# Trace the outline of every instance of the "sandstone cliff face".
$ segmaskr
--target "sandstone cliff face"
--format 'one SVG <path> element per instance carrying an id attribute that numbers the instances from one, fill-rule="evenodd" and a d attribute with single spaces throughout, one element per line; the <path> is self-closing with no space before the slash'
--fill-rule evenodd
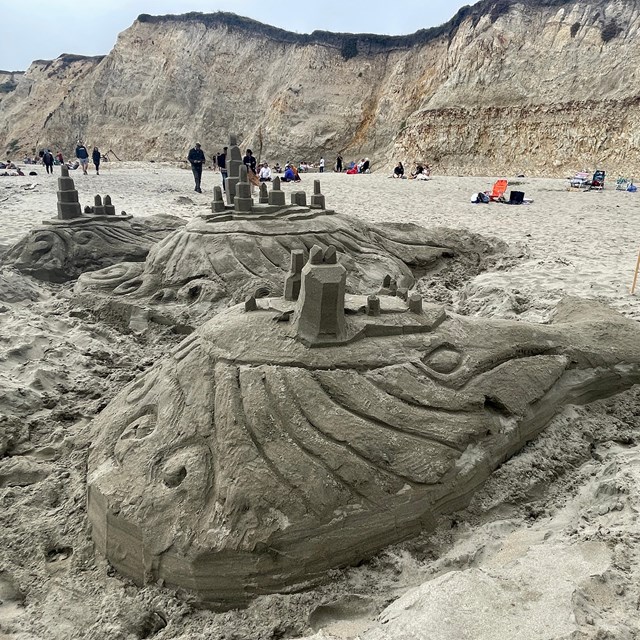
<path id="1" fill-rule="evenodd" d="M 128 159 L 183 159 L 196 138 L 210 156 L 224 145 L 230 132 L 237 132 L 242 144 L 269 160 L 306 159 L 314 162 L 323 154 L 330 165 L 339 150 L 348 159 L 369 155 L 375 168 L 388 167 L 397 160 L 425 160 L 443 173 L 562 175 L 571 170 L 605 168 L 608 172 L 640 175 L 639 49 L 634 45 L 640 29 L 640 0 L 486 0 L 461 10 L 448 25 L 403 37 L 319 33 L 297 35 L 228 14 L 141 17 L 121 35 L 110 54 L 102 58 L 63 56 L 52 62 L 34 62 L 12 91 L 0 94 L 0 148 L 25 153 L 47 145 L 71 152 L 78 137 Z"/>

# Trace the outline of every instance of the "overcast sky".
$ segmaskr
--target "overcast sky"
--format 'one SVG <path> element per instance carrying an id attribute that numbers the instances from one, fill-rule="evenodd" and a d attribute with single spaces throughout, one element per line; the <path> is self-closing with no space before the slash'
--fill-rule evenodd
<path id="1" fill-rule="evenodd" d="M 264 23 L 299 33 L 309 33 L 315 30 L 338 32 L 402 35 L 447 22 L 461 6 L 474 4 L 477 0 L 345 0 L 162 0 L 34 0 L 28 2 L 4 0 L 0 20 L 0 70 L 11 71 L 26 70 L 32 61 L 38 59 L 53 59 L 63 53 L 90 55 L 108 54 L 115 44 L 118 34 L 130 26 L 139 14 L 144 13 L 155 15 L 226 11 L 249 17 Z"/>

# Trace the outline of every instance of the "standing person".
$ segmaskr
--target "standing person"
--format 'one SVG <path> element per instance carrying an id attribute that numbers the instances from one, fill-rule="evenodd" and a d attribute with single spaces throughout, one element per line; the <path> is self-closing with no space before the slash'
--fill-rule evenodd
<path id="1" fill-rule="evenodd" d="M 225 186 L 226 178 L 228 177 L 226 165 L 226 158 L 228 147 L 224 146 L 223 149 L 223 153 L 218 155 L 216 159 L 218 167 L 220 171 L 222 178 L 222 189 L 225 190 Z"/>
<path id="2" fill-rule="evenodd" d="M 56 157 L 61 166 L 63 163 L 64 165 L 64 160 L 63 155 L 61 151 L 58 151 L 57 155 L 56 153 Z"/>
<path id="3" fill-rule="evenodd" d="M 255 158 L 252 153 L 252 149 L 247 149 L 246 154 L 243 159 L 243 163 L 247 166 L 247 171 L 251 170 L 254 175 L 256 175 L 256 165 L 257 163 Z"/>
<path id="4" fill-rule="evenodd" d="M 53 174 L 53 170 L 54 158 L 53 154 L 51 153 L 49 149 L 46 149 L 43 155 L 42 159 L 44 166 L 45 164 L 46 172 L 48 175 L 49 173 Z"/>
<path id="5" fill-rule="evenodd" d="M 96 170 L 96 175 L 99 175 L 99 169 L 101 158 L 101 154 L 97 146 L 94 146 L 92 153 L 92 161 L 95 166 Z"/>
<path id="6" fill-rule="evenodd" d="M 89 155 L 88 151 L 86 147 L 82 142 L 78 141 L 75 153 L 81 167 L 84 175 L 87 175 L 87 169 L 89 161 Z"/>
<path id="7" fill-rule="evenodd" d="M 343 170 L 343 159 L 342 157 L 339 153 L 336 160 L 336 172 L 341 173 Z"/>
<path id="8" fill-rule="evenodd" d="M 319 163 L 319 172 L 322 173 L 324 172 L 325 162 L 324 157 L 321 157 Z"/>
<path id="9" fill-rule="evenodd" d="M 195 191 L 202 194 L 201 184 L 202 170 L 205 159 L 204 151 L 203 153 L 200 143 L 195 143 L 195 147 L 190 150 L 188 154 L 188 161 L 190 162 L 195 182 Z"/>

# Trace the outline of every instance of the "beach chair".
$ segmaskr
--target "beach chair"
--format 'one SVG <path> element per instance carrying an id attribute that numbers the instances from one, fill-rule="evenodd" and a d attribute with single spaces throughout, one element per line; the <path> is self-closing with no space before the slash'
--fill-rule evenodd
<path id="1" fill-rule="evenodd" d="M 573 177 L 569 178 L 570 188 L 584 188 L 587 184 L 589 180 L 589 174 L 585 172 L 577 172 Z"/>
<path id="2" fill-rule="evenodd" d="M 594 174 L 589 185 L 588 190 L 603 190 L 605 185 L 605 171 L 597 170 Z"/>
<path id="3" fill-rule="evenodd" d="M 493 189 L 489 196 L 490 201 L 495 201 L 504 196 L 508 185 L 508 180 L 504 179 L 500 179 L 494 184 Z"/>

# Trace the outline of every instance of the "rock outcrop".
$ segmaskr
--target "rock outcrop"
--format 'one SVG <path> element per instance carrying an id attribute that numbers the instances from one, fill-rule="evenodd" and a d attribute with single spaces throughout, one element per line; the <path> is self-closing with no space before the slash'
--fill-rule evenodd
<path id="1" fill-rule="evenodd" d="M 640 27 L 640 0 L 530 0 L 483 0 L 471 7 L 464 7 L 448 24 L 406 36 L 326 33 L 294 34 L 227 13 L 151 17 L 143 14 L 120 36 L 113 50 L 101 59 L 65 55 L 52 62 L 35 61 L 11 91 L 0 94 L 0 148 L 32 153 L 36 131 L 36 144 L 71 150 L 79 137 L 117 151 L 119 157 L 181 159 L 196 138 L 209 155 L 222 148 L 228 130 L 242 131 L 241 141 L 271 160 L 330 158 L 339 151 L 350 157 L 370 156 L 375 169 L 399 159 L 428 161 L 439 172 L 556 174 L 586 168 L 637 175 L 640 171 L 638 132 L 640 128 L 639 53 L 635 44 Z M 43 119 L 42 104 L 51 105 Z"/>

